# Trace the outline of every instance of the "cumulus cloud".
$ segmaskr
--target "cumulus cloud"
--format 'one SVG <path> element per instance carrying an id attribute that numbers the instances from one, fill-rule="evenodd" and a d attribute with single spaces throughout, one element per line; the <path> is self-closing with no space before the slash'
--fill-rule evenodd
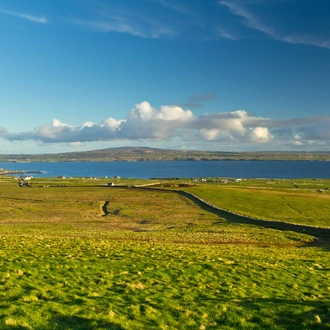
<path id="1" fill-rule="evenodd" d="M 127 120 L 123 122 L 118 133 L 119 138 L 140 139 L 168 139 L 177 135 L 178 134 L 177 130 L 188 127 L 193 119 L 194 118 L 193 113 L 189 110 L 184 110 L 178 106 L 163 106 L 159 109 L 152 107 L 149 103 L 144 101 L 133 108 L 130 113 Z"/>
<path id="2" fill-rule="evenodd" d="M 206 114 L 199 116 L 194 115 L 192 111 L 175 105 L 165 105 L 158 108 L 154 107 L 148 102 L 144 101 L 136 105 L 128 114 L 126 119 L 117 119 L 110 117 L 99 123 L 88 121 L 79 126 L 74 126 L 63 122 L 58 119 L 54 119 L 51 124 L 40 126 L 29 132 L 17 133 L 9 133 L 4 128 L 0 129 L 1 137 L 10 141 L 34 140 L 43 143 L 66 143 L 75 146 L 85 142 L 130 140 L 163 141 L 173 140 L 220 143 L 220 145 L 263 144 L 271 143 L 276 145 L 307 146 L 315 145 L 325 146 L 330 144 L 330 116 L 325 116 L 278 120 L 255 116 L 244 110 L 238 110 L 230 112 Z"/>
<path id="3" fill-rule="evenodd" d="M 251 130 L 251 135 L 250 133 L 251 142 L 256 143 L 265 143 L 270 142 L 273 138 L 273 137 L 270 133 L 267 127 L 256 127 L 252 129 Z"/>
<path id="4" fill-rule="evenodd" d="M 245 110 L 238 110 L 236 111 L 227 113 L 207 115 L 200 118 L 204 121 L 204 125 L 208 127 L 200 130 L 200 135 L 204 140 L 211 141 L 229 141 L 239 143 L 266 143 L 272 141 L 273 137 L 267 127 L 263 127 L 257 126 L 261 123 L 267 122 L 267 119 L 262 118 L 249 115 Z"/>
<path id="5" fill-rule="evenodd" d="M 217 141 L 232 140 L 233 138 L 233 136 L 230 131 L 228 131 L 221 129 L 212 128 L 210 129 L 201 129 L 199 133 L 202 138 L 207 141 Z"/>

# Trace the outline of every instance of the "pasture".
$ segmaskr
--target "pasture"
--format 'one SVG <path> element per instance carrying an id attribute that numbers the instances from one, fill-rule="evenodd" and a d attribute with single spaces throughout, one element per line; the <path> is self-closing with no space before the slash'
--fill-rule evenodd
<path id="1" fill-rule="evenodd" d="M 2 177 L 0 186 L 0 329 L 312 329 L 330 329 L 330 276 L 329 239 L 287 230 L 278 230 L 237 221 L 233 215 L 214 213 L 176 192 L 129 188 L 144 181 L 127 180 L 121 184 L 129 187 L 107 187 L 104 180 L 60 179 L 32 179 L 29 187 L 18 188 L 16 179 Z M 222 207 L 264 218 L 274 218 L 270 210 L 279 206 L 282 199 L 268 189 L 250 184 L 218 186 L 216 182 L 181 188 L 201 196 Z M 323 194 L 312 191 L 290 191 L 291 187 L 276 187 L 277 194 L 283 193 L 291 205 L 304 215 L 293 219 L 297 224 L 303 219 L 311 225 L 325 226 L 329 203 L 327 190 Z M 285 207 L 281 220 L 291 218 L 289 208 Z M 250 196 L 260 196 L 262 190 L 266 191 L 263 198 Z M 174 186 L 165 182 L 162 186 Z M 309 207 L 313 210 L 307 214 Z"/>
<path id="2" fill-rule="evenodd" d="M 264 219 L 321 227 L 330 227 L 330 180 L 322 179 L 302 179 L 298 180 L 282 179 L 273 180 L 263 179 L 249 179 L 244 181 L 223 183 L 215 182 L 197 184 L 182 188 L 187 191 L 193 193 L 219 207 L 248 216 Z"/>

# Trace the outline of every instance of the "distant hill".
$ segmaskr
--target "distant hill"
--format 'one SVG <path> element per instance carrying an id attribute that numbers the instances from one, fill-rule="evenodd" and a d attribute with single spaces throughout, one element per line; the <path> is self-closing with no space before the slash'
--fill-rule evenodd
<path id="1" fill-rule="evenodd" d="M 120 147 L 116 148 L 111 148 L 79 152 L 72 152 L 52 154 L 0 154 L 0 162 L 24 162 L 28 161 L 35 162 L 51 162 L 55 161 L 72 162 L 78 162 L 107 161 L 111 162 L 118 161 L 180 161 L 184 160 L 189 161 L 197 161 L 212 160 L 217 161 L 240 160 L 330 160 L 330 152 L 298 152 L 294 151 L 288 152 L 275 152 L 271 151 L 257 152 L 235 152 L 215 151 L 181 150 L 160 149 L 145 147 Z"/>

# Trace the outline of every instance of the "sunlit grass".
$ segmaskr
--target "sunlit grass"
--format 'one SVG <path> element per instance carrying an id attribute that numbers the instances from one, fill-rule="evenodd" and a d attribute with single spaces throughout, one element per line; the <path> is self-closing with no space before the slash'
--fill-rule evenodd
<path id="1" fill-rule="evenodd" d="M 2 319 L 21 325 L 28 325 L 32 328 L 59 328 L 64 327 L 82 329 L 87 327 L 96 328 L 116 327 L 125 329 L 138 328 L 197 328 L 201 326 L 217 328 L 245 328 L 282 327 L 293 317 L 292 329 L 300 329 L 329 324 L 329 307 L 328 258 L 327 253 L 315 248 L 293 248 L 238 246 L 214 246 L 178 245 L 142 242 L 129 242 L 79 238 L 8 237 L 3 235 L 1 242 L 0 298 Z"/>
<path id="2" fill-rule="evenodd" d="M 205 244 L 216 243 L 291 243 L 312 241 L 313 237 L 288 231 L 269 230 L 253 225 L 233 223 L 230 217 L 220 217 L 201 208 L 188 199 L 173 192 L 141 190 L 131 188 L 83 187 L 48 187 L 18 188 L 14 186 L 6 186 L 0 201 L 1 208 L 0 212 L 3 230 L 13 230 L 17 234 L 54 235 L 54 231 L 59 235 L 81 236 L 98 235 L 111 238 L 174 242 L 199 243 Z M 20 226 L 13 226 L 14 222 Z"/>
<path id="3" fill-rule="evenodd" d="M 330 194 L 328 191 L 320 192 L 315 189 L 307 190 L 298 188 L 294 189 L 279 188 L 275 189 L 268 189 L 263 185 L 258 187 L 254 182 L 254 186 L 226 185 L 204 185 L 200 184 L 192 187 L 185 187 L 184 190 L 191 192 L 222 208 L 237 212 L 244 215 L 259 218 L 275 220 L 321 227 L 330 227 Z"/>
<path id="4" fill-rule="evenodd" d="M 190 200 L 173 192 L 115 188 L 82 184 L 79 180 L 65 187 L 45 187 L 44 182 L 32 183 L 32 188 L 18 188 L 12 178 L 0 184 L 0 329 L 289 329 L 328 329 L 330 325 L 329 245 L 324 244 L 314 248 L 309 244 L 315 237 L 290 231 L 281 231 L 235 222 L 229 217 L 216 215 L 201 208 Z M 210 185 L 210 197 L 216 192 Z"/>

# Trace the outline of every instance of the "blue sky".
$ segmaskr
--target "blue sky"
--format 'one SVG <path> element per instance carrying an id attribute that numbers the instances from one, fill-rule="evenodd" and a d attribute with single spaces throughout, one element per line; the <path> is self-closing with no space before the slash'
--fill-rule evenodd
<path id="1" fill-rule="evenodd" d="M 87 0 L 0 0 L 0 153 L 41 153 L 85 150 L 132 145 L 179 149 L 196 149 L 242 151 L 277 150 L 304 150 L 309 151 L 330 150 L 330 2 L 326 0 Z"/>

